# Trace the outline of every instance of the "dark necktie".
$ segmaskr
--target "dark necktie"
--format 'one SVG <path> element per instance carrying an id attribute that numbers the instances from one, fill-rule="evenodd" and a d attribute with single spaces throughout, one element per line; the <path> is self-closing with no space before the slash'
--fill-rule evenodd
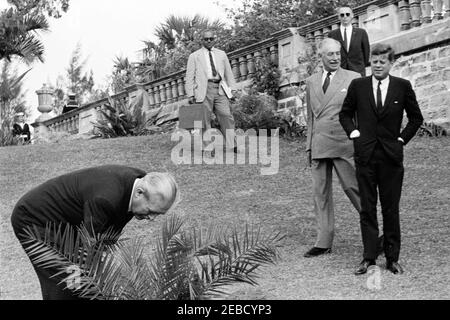
<path id="1" fill-rule="evenodd" d="M 215 67 L 212 55 L 212 51 L 210 49 L 209 52 L 209 56 L 211 68 L 212 69 L 212 73 L 213 77 L 216 77 L 217 76 L 217 72 Z"/>
<path id="2" fill-rule="evenodd" d="M 382 99 L 381 90 L 380 85 L 381 87 L 381 81 L 378 82 L 377 93 L 377 109 L 379 112 L 382 108 Z"/>
<path id="3" fill-rule="evenodd" d="M 348 42 L 346 28 L 344 28 L 344 45 L 345 51 L 348 51 Z"/>
<path id="4" fill-rule="evenodd" d="M 330 83 L 330 80 L 331 72 L 328 72 L 325 80 L 323 84 L 323 91 L 325 94 Z"/>

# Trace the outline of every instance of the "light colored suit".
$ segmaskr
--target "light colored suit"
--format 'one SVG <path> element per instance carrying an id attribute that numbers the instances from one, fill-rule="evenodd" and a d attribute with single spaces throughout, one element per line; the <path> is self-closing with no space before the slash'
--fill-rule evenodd
<path id="1" fill-rule="evenodd" d="M 207 69 L 210 67 L 206 64 L 209 62 L 205 59 L 204 48 L 202 48 L 190 54 L 188 61 L 186 73 L 186 93 L 188 97 L 194 96 L 198 104 L 204 101 L 206 97 L 208 85 Z M 212 48 L 216 70 L 220 77 L 221 78 L 219 94 L 226 95 L 230 100 L 232 97 L 231 89 L 234 89 L 236 85 L 234 77 L 229 60 L 225 52 L 216 48 Z"/>
<path id="2" fill-rule="evenodd" d="M 322 73 L 314 74 L 306 80 L 307 88 L 306 96 L 307 102 L 308 125 L 306 150 L 311 152 L 314 201 L 315 211 L 318 224 L 318 234 L 315 246 L 321 248 L 331 248 L 334 235 L 334 209 L 332 193 L 332 169 L 334 168 L 344 191 L 357 211 L 360 212 L 360 202 L 353 158 L 353 143 L 348 138 L 339 121 L 339 113 L 347 93 L 350 82 L 354 79 L 360 77 L 358 73 L 339 68 L 333 77 L 325 94 L 323 92 Z"/>
<path id="3" fill-rule="evenodd" d="M 188 97 L 195 97 L 196 103 L 203 103 L 210 111 L 215 113 L 219 122 L 222 135 L 227 136 L 225 131 L 230 130 L 234 134 L 235 125 L 233 117 L 231 113 L 229 99 L 233 98 L 232 91 L 236 86 L 235 81 L 228 57 L 224 51 L 214 48 L 212 50 L 215 68 L 220 79 L 219 83 L 208 82 L 208 76 L 211 72 L 211 70 L 207 48 L 201 48 L 190 55 L 188 61 L 186 73 L 186 93 Z M 232 149 L 234 146 L 234 136 L 227 135 L 231 138 L 226 140 L 227 149 Z M 208 122 L 207 127 L 211 127 Z"/>

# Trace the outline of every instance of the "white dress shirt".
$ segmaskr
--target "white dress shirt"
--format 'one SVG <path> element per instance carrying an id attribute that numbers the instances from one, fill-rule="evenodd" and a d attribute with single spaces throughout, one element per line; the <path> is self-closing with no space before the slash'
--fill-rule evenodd
<path id="1" fill-rule="evenodd" d="M 384 105 L 389 84 L 389 76 L 382 80 L 381 81 L 380 89 L 381 91 L 382 101 L 382 105 Z M 372 85 L 375 101 L 376 106 L 378 102 L 377 100 L 376 102 L 377 96 L 378 84 L 379 80 L 372 76 Z"/>
<path id="2" fill-rule="evenodd" d="M 140 179 L 136 179 L 134 182 L 132 189 L 131 195 L 128 208 L 128 212 L 132 212 L 132 201 L 134 193 L 134 192 L 137 182 Z"/>
<path id="3" fill-rule="evenodd" d="M 202 48 L 204 53 L 207 69 L 207 76 L 209 80 L 220 80 L 220 75 L 219 77 L 218 71 L 216 77 L 213 76 L 210 60 L 209 54 L 209 50 L 204 47 Z M 211 50 L 212 58 L 217 72 L 217 65 L 214 50 L 216 49 L 212 48 Z"/>
<path id="4" fill-rule="evenodd" d="M 341 25 L 340 28 L 342 38 L 344 41 L 344 30 L 346 30 L 347 36 L 347 46 L 346 51 L 348 52 L 349 50 L 351 39 L 353 27 L 351 25 L 346 27 L 345 27 Z"/>
<path id="5" fill-rule="evenodd" d="M 323 71 L 322 78 L 322 87 L 324 83 L 328 73 L 329 72 L 324 69 Z M 330 79 L 330 85 L 331 83 L 331 82 L 337 71 L 338 70 L 331 72 Z"/>

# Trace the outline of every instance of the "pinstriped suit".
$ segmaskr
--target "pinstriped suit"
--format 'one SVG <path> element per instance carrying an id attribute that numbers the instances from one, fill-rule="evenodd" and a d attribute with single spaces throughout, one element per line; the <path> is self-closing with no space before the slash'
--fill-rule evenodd
<path id="1" fill-rule="evenodd" d="M 308 131 L 306 150 L 311 152 L 314 201 L 314 205 L 318 226 L 318 234 L 315 247 L 324 248 L 331 248 L 334 235 L 334 209 L 332 193 L 332 171 L 334 167 L 343 189 L 355 208 L 359 213 L 360 209 L 359 192 L 356 179 L 353 158 L 353 146 L 339 122 L 339 113 L 346 95 L 348 86 L 353 79 L 360 77 L 359 73 L 338 68 L 325 94 L 322 89 L 322 73 L 314 74 L 306 80 L 307 90 Z"/>

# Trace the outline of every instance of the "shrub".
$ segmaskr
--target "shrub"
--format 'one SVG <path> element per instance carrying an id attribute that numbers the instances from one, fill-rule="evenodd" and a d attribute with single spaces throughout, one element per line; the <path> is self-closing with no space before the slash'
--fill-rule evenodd
<path id="1" fill-rule="evenodd" d="M 428 123 L 424 122 L 417 132 L 417 136 L 421 136 L 438 137 L 447 136 L 447 130 L 444 128 L 440 126 L 433 123 Z"/>
<path id="2" fill-rule="evenodd" d="M 252 80 L 253 87 L 257 92 L 266 94 L 272 96 L 276 99 L 278 98 L 280 92 L 279 89 L 279 85 L 281 73 L 278 67 L 278 64 L 272 61 L 271 57 L 267 54 L 257 61 L 255 65 L 255 71 L 251 78 Z"/>
<path id="3" fill-rule="evenodd" d="M 279 127 L 280 121 L 275 112 L 277 105 L 277 100 L 273 97 L 268 95 L 255 93 L 256 92 L 250 92 L 250 94 L 241 96 L 236 103 L 232 104 L 232 111 L 235 121 L 236 128 L 239 128 L 244 130 L 253 129 L 257 131 L 260 129 L 275 129 Z"/>
<path id="4" fill-rule="evenodd" d="M 68 287 L 83 297 L 94 299 L 115 300 L 168 300 L 205 299 L 219 297 L 225 294 L 222 288 L 235 283 L 257 284 L 256 271 L 264 264 L 275 263 L 278 258 L 277 244 L 284 237 L 279 234 L 262 235 L 260 231 L 246 226 L 242 232 L 235 230 L 229 233 L 217 228 L 211 228 L 205 233 L 193 228 L 191 232 L 182 231 L 183 221 L 175 214 L 165 220 L 157 247 L 149 263 L 144 256 L 144 245 L 142 240 L 119 240 L 120 234 L 111 230 L 93 237 L 85 226 L 80 226 L 77 233 L 70 225 L 64 228 L 48 225 L 44 235 L 40 234 L 37 228 L 29 228 L 24 231 L 28 238 L 23 243 L 32 261 L 40 267 L 55 268 L 60 271 L 55 274 Z M 75 278 L 73 274 L 67 276 L 68 270 L 77 271 Z"/>

